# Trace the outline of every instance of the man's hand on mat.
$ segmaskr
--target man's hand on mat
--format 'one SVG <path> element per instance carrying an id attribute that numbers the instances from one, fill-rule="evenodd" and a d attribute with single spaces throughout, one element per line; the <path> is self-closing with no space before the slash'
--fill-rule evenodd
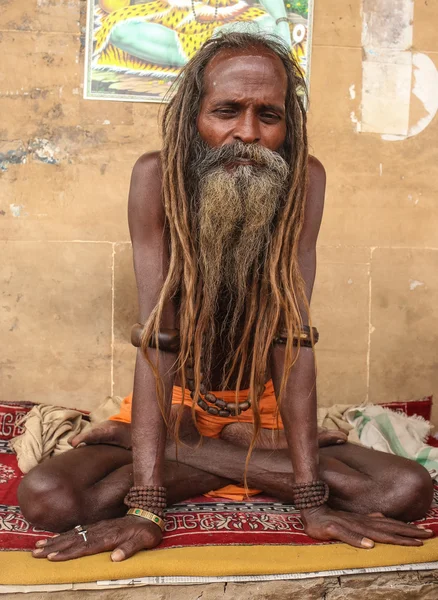
<path id="1" fill-rule="evenodd" d="M 108 444 L 122 447 L 130 450 L 132 446 L 131 437 L 131 424 L 107 420 L 77 435 L 72 437 L 67 441 L 75 448 L 81 445 Z"/>
<path id="2" fill-rule="evenodd" d="M 375 542 L 407 546 L 421 546 L 424 539 L 430 538 L 434 533 L 430 530 L 385 517 L 380 513 L 366 515 L 334 510 L 330 509 L 326 504 L 316 508 L 306 509 L 301 512 L 304 522 L 306 534 L 316 539 L 323 540 L 337 540 L 359 548 L 372 548 Z"/>
<path id="3" fill-rule="evenodd" d="M 37 542 L 36 547 L 32 554 L 37 558 L 47 558 L 52 561 L 64 561 L 95 554 L 112 551 L 111 560 L 115 562 L 119 562 L 129 558 L 141 550 L 154 548 L 162 541 L 162 533 L 157 524 L 129 515 L 121 518 L 102 521 L 85 527 L 87 541 L 75 529 L 51 538 Z"/>

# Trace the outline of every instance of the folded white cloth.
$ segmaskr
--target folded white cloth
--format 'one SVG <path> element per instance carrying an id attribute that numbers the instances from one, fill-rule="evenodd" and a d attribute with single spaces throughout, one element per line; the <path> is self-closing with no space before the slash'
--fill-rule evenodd
<path id="1" fill-rule="evenodd" d="M 353 408 L 352 405 L 342 404 L 338 404 L 327 407 L 322 406 L 317 408 L 317 416 L 318 426 L 331 430 L 340 430 L 348 434 L 348 442 L 359 444 L 359 439 L 353 425 L 348 422 L 345 416 L 347 411 Z"/>
<path id="2" fill-rule="evenodd" d="M 365 405 L 358 407 L 353 407 L 345 412 L 345 418 L 356 430 L 360 443 L 366 447 L 411 459 L 423 465 L 429 472 L 434 479 L 438 474 L 438 449 L 425 444 L 431 429 L 431 424 L 420 416 L 414 416 L 408 417 L 405 413 L 398 412 L 376 405 Z"/>

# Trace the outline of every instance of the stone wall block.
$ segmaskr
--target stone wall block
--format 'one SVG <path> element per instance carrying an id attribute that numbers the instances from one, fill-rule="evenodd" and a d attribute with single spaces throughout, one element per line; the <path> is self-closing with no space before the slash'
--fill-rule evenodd
<path id="1" fill-rule="evenodd" d="M 438 323 L 436 308 L 438 304 L 438 284 L 436 276 L 436 268 L 438 257 L 438 250 L 404 249 L 376 249 L 373 254 L 371 269 L 372 284 L 370 385 L 370 400 L 374 403 L 415 399 L 432 394 L 438 387 L 438 366 L 436 354 Z"/>
<path id="2" fill-rule="evenodd" d="M 326 0 L 320 4 L 315 3 L 314 15 L 313 38 L 313 42 L 314 46 L 340 46 L 361 47 L 361 39 L 362 21 L 360 11 L 360 3 L 347 0 Z"/>
<path id="3" fill-rule="evenodd" d="M 82 80 L 82 74 L 79 64 L 80 36 L 69 33 L 47 33 L 23 31 L 2 32 L 3 66 L 3 75 L 0 81 L 0 94 L 5 95 L 31 93 L 35 88 L 42 89 L 53 87 L 68 86 L 73 89 L 79 87 Z"/>
<path id="4" fill-rule="evenodd" d="M 106 241 L 129 240 L 127 217 L 127 204 L 130 175 L 134 161 L 124 162 L 108 161 L 104 160 L 99 165 L 85 164 L 73 166 L 63 162 L 59 165 L 36 161 L 26 164 L 9 166 L 7 171 L 1 174 L 2 194 L 0 198 L 0 240 L 46 240 L 69 241 L 74 240 L 97 241 Z M 34 187 L 37 180 L 39 188 Z"/>
<path id="5" fill-rule="evenodd" d="M 132 107 L 129 103 L 90 101 L 83 100 L 81 84 L 76 87 L 51 85 L 47 87 L 34 87 L 27 90 L 0 91 L 0 112 L 9 117 L 1 121 L 0 140 L 11 140 L 20 139 L 30 144 L 42 139 L 47 140 L 57 149 L 58 159 L 68 159 L 70 164 L 74 162 L 95 162 L 102 154 L 108 158 L 117 155 L 123 147 L 130 146 L 137 140 L 138 149 L 133 150 L 133 156 L 138 156 L 146 150 L 155 148 L 134 125 Z"/>
<path id="6" fill-rule="evenodd" d="M 165 107 L 156 103 L 137 103 L 139 102 L 133 104 L 133 118 L 136 131 L 139 136 L 145 143 L 150 144 L 151 149 L 157 149 L 161 147 L 160 118 Z"/>
<path id="7" fill-rule="evenodd" d="M 74 90 L 54 86 L 43 88 L 32 88 L 27 91 L 10 93 L 6 92 L 0 94 L 0 111 L 2 115 L 8 115 L 8 117 L 1 120 L 0 129 L 0 140 L 21 140 L 25 145 L 36 138 L 46 137 L 48 128 L 55 126 L 61 127 L 70 126 L 76 127 L 78 123 L 79 104 L 75 96 L 80 94 L 79 88 Z"/>
<path id="8" fill-rule="evenodd" d="M 112 253 L 110 244 L 71 244 L 20 242 L 1 242 L 0 247 L 2 259 L 0 267 L 1 293 L 0 327 L 2 343 L 0 350 L 0 385 L 3 399 L 46 403 L 87 409 L 99 403 L 110 392 L 111 310 L 111 271 Z"/>
<path id="9" fill-rule="evenodd" d="M 0 15 L 0 30 L 33 31 L 38 31 L 68 33 L 79 33 L 80 1 L 71 0 L 29 0 L 23 4 L 12 0 L 3 0 Z"/>
<path id="10" fill-rule="evenodd" d="M 425 52 L 438 52 L 438 37 L 436 34 L 436 25 L 438 22 L 438 3 L 430 0 L 423 0 L 414 4 L 413 42 L 413 46 L 416 51 Z"/>
<path id="11" fill-rule="evenodd" d="M 369 250 L 360 248 L 329 248 L 319 246 L 317 273 L 312 301 L 312 322 L 319 330 L 320 340 L 316 347 L 316 355 L 318 378 L 318 400 L 321 405 L 329 405 L 337 403 L 360 403 L 366 398 L 367 388 L 368 314 L 368 294 L 363 292 L 368 288 Z"/>
<path id="12" fill-rule="evenodd" d="M 82 87 L 79 99 L 80 113 L 80 122 L 83 127 L 100 127 L 104 126 L 105 129 L 113 130 L 116 126 L 120 128 L 120 135 L 125 135 L 129 134 L 129 137 L 135 136 L 133 113 L 133 104 L 126 102 L 114 102 L 95 100 L 84 100 L 82 96 Z"/>

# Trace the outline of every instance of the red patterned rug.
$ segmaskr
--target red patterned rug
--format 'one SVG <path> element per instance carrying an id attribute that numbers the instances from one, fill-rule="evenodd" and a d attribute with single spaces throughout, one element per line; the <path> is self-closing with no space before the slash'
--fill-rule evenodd
<path id="1" fill-rule="evenodd" d="M 283 504 L 270 497 L 260 495 L 247 502 L 231 502 L 226 499 L 222 502 L 201 496 L 173 506 L 167 510 L 165 536 L 159 548 L 170 548 L 209 545 L 284 545 L 294 544 L 299 545 L 322 544 L 305 535 L 299 512 L 292 506 Z M 22 476 L 17 464 L 15 455 L 9 447 L 8 441 L 23 432 L 18 421 L 33 407 L 32 403 L 0 403 L 0 550 L 32 550 L 36 541 L 52 535 L 32 526 L 21 514 L 17 499 L 17 489 Z M 435 500 L 424 522 L 438 535 L 438 486 L 436 486 Z M 416 412 L 426 418 L 430 417 L 430 399 L 424 399 Z M 410 410 L 403 411 L 413 414 L 413 403 L 407 403 Z M 400 411 L 405 408 L 397 406 Z"/>

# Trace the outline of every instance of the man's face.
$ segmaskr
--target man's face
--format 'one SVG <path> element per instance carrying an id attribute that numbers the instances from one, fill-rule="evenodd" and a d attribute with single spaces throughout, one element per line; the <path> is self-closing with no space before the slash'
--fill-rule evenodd
<path id="1" fill-rule="evenodd" d="M 198 130 L 201 138 L 205 143 L 214 148 L 240 141 L 247 144 L 257 143 L 273 151 L 279 151 L 284 143 L 286 136 L 285 103 L 287 88 L 287 78 L 283 64 L 277 56 L 262 48 L 251 50 L 225 50 L 216 55 L 207 66 L 204 75 L 204 85 L 205 89 L 197 121 Z"/>

